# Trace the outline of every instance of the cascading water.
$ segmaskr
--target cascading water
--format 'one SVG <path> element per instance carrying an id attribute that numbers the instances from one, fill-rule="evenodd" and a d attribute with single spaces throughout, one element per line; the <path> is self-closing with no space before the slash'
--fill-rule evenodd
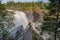
<path id="1" fill-rule="evenodd" d="M 14 17 L 14 21 L 13 22 L 15 23 L 15 27 L 17 27 L 21 25 L 23 25 L 24 30 L 26 28 L 28 24 L 28 20 L 25 14 L 26 13 L 24 13 L 21 11 L 16 11 L 13 13 L 15 13 Z"/>
<path id="2" fill-rule="evenodd" d="M 14 13 L 14 19 L 13 20 L 15 21 L 13 21 L 15 25 L 15 27 L 13 27 L 10 31 L 10 35 L 8 36 L 14 36 L 12 37 L 16 39 L 14 40 L 23 40 L 21 39 L 26 40 L 32 40 L 32 33 L 30 29 L 29 28 L 29 24 L 28 26 L 29 22 L 28 19 L 25 14 L 24 12 L 20 11 L 14 11 L 15 15 Z"/>

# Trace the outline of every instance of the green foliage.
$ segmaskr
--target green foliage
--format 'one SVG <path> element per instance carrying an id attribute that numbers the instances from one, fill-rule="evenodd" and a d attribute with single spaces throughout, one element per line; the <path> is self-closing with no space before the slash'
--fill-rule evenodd
<path id="1" fill-rule="evenodd" d="M 49 31 L 50 33 L 53 32 L 54 34 L 56 25 L 58 26 L 60 26 L 56 24 L 58 23 L 59 24 L 56 20 L 57 19 L 57 15 L 56 17 L 57 13 L 56 15 L 58 8 L 57 4 L 56 6 L 57 2 L 55 2 L 59 0 L 49 0 L 50 2 L 48 6 L 47 7 L 48 11 L 49 10 L 47 14 L 44 16 L 44 20 L 43 24 L 41 28 L 42 28 L 42 31 Z M 60 4 L 60 0 L 59 1 L 59 6 Z M 60 17 L 59 16 L 59 18 L 60 18 Z M 59 22 L 60 22 L 60 21 L 59 20 Z M 53 29 L 54 29 L 54 30 L 53 31 Z"/>
<path id="2" fill-rule="evenodd" d="M 49 6 L 48 6 L 51 14 L 56 14 L 57 10 L 60 9 L 60 6 L 59 6 L 59 8 L 58 8 L 58 5 L 60 5 L 60 0 L 49 0 L 50 1 Z M 59 10 L 60 11 L 60 10 Z"/>
<path id="3" fill-rule="evenodd" d="M 53 26 L 57 23 L 56 22 L 50 21 L 47 21 L 43 22 L 43 23 L 42 27 L 41 27 L 43 31 L 47 31 L 54 32 L 54 30 L 53 30 L 55 26 Z"/>
<path id="4" fill-rule="evenodd" d="M 9 13 L 6 9 L 5 11 L 6 7 L 4 4 L 0 4 L 0 35 L 3 40 L 7 40 L 7 38 L 9 35 L 9 31 L 8 30 L 10 27 L 9 26 L 13 26 L 13 22 L 12 23 L 13 17 L 13 13 Z M 11 25 L 11 24 L 12 24 L 12 25 Z"/>
<path id="5" fill-rule="evenodd" d="M 17 3 L 13 2 L 14 3 L 9 2 L 6 4 L 6 8 L 10 9 L 21 10 L 29 10 L 38 9 L 39 8 L 38 3 L 37 2 L 33 3 L 35 2 L 15 2 Z M 42 6 L 44 10 L 46 5 L 48 4 L 47 3 L 43 3 L 43 5 Z M 36 8 L 37 6 L 38 8 Z M 45 5 L 45 6 L 44 6 L 44 5 Z"/>
<path id="6" fill-rule="evenodd" d="M 5 8 L 4 4 L 0 4 L 0 10 L 5 10 Z"/>

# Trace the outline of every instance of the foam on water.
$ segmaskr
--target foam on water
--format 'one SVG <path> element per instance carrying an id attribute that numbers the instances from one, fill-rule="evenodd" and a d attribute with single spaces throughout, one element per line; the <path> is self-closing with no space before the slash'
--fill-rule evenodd
<path id="1" fill-rule="evenodd" d="M 21 25 L 23 25 L 24 30 L 27 26 L 28 24 L 28 19 L 25 14 L 24 12 L 20 11 L 14 11 L 15 15 L 14 13 L 14 21 L 13 21 L 15 25 L 15 27 L 17 27 Z"/>

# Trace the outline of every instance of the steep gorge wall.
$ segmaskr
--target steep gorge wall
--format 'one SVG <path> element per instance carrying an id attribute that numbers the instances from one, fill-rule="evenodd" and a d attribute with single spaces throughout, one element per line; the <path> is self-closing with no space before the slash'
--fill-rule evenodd
<path id="1" fill-rule="evenodd" d="M 33 27 L 32 27 L 35 33 L 33 33 L 36 36 L 42 40 L 43 40 L 42 37 L 40 34 L 41 33 L 41 25 L 42 25 L 42 21 L 43 21 L 43 13 L 37 12 L 36 11 L 24 11 L 25 14 L 26 14 L 27 17 L 28 17 L 29 22 L 33 22 Z M 36 33 L 36 34 L 35 34 Z"/>
<path id="2" fill-rule="evenodd" d="M 35 23 L 38 22 L 42 22 L 43 20 L 43 13 L 41 13 L 34 11 L 24 11 L 24 12 L 27 16 L 29 21 L 31 22 L 31 21 Z"/>

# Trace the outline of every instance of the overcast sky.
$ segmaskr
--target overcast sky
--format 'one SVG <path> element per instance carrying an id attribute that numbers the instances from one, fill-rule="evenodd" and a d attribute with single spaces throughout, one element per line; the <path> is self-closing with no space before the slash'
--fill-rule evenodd
<path id="1" fill-rule="evenodd" d="M 14 0 L 12 1 L 19 2 L 17 1 L 22 2 L 30 2 L 35 1 L 35 2 L 39 0 Z M 10 0 L 2 0 L 2 3 L 5 3 Z M 48 0 L 43 0 L 44 2 L 48 2 Z M 42 0 L 40 0 L 40 1 L 41 1 Z"/>

